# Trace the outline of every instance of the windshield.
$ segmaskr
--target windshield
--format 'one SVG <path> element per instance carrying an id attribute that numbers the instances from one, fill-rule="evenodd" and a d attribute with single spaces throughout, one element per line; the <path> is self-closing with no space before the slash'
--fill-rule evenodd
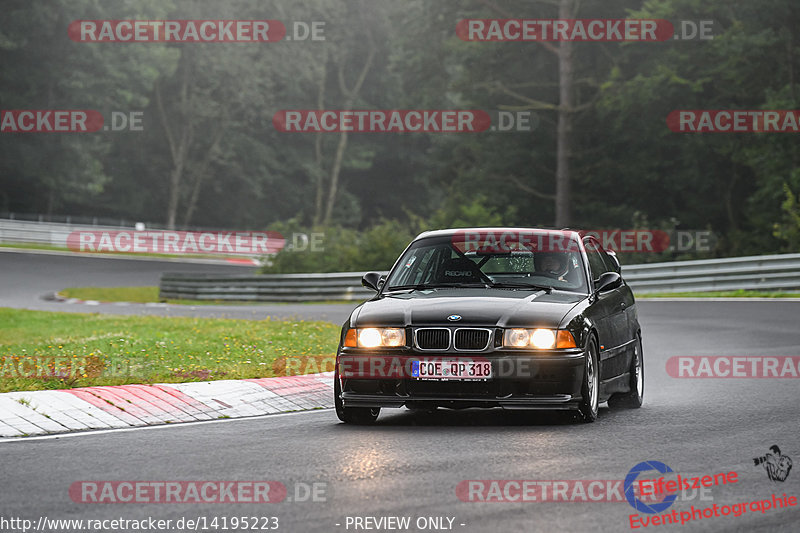
<path id="1" fill-rule="evenodd" d="M 398 262 L 387 280 L 386 290 L 439 288 L 452 287 L 536 288 L 586 292 L 587 286 L 584 266 L 577 242 L 571 244 L 566 251 L 537 251 L 516 246 L 510 250 L 494 248 L 489 250 L 483 249 L 465 249 L 448 236 L 421 239 L 411 245 Z"/>

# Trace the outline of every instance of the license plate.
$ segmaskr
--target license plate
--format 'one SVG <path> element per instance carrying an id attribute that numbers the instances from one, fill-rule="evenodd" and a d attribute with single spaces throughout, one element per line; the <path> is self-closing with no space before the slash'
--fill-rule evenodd
<path id="1" fill-rule="evenodd" d="M 492 369 L 491 362 L 485 361 L 441 360 L 421 360 L 412 362 L 412 377 L 419 379 L 428 379 L 443 380 L 447 379 L 464 380 L 484 380 L 492 377 Z"/>

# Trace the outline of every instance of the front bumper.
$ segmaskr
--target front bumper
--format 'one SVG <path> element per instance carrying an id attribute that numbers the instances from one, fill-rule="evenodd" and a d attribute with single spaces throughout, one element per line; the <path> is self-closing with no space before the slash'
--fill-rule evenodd
<path id="1" fill-rule="evenodd" d="M 473 407 L 542 410 L 576 410 L 580 401 L 585 365 L 585 355 L 579 350 L 536 353 L 499 353 L 466 355 L 419 353 L 388 355 L 340 353 L 337 363 L 343 405 L 349 407 L 400 407 L 405 406 L 463 408 Z M 485 380 L 430 380 L 413 378 L 403 372 L 358 372 L 353 369 L 389 369 L 393 363 L 395 368 L 408 368 L 410 361 L 430 358 L 463 359 L 490 361 L 492 365 L 492 378 Z M 386 365 L 375 364 L 375 358 L 392 360 Z"/>

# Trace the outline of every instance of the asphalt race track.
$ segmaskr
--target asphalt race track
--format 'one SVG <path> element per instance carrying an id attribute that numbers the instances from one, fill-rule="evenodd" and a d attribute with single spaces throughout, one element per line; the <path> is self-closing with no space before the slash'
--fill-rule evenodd
<path id="1" fill-rule="evenodd" d="M 45 296 L 69 287 L 158 286 L 162 272 L 247 274 L 256 271 L 252 267 L 230 264 L 207 264 L 149 259 L 115 257 L 101 258 L 84 256 L 10 252 L 0 249 L 0 306 L 50 311 L 118 314 L 122 315 L 141 314 L 168 316 L 198 316 L 253 319 L 298 317 L 309 320 L 327 320 L 338 323 L 343 322 L 357 302 L 349 306 L 337 305 L 308 305 L 304 304 L 193 306 L 157 304 L 137 304 L 123 305 L 108 303 L 90 306 L 44 300 Z"/>
<path id="2" fill-rule="evenodd" d="M 354 517 L 411 517 L 410 531 L 449 530 L 464 532 L 581 531 L 629 531 L 633 508 L 626 502 L 469 502 L 460 500 L 455 488 L 464 480 L 622 480 L 639 461 L 661 461 L 685 477 L 736 471 L 738 482 L 713 488 L 710 495 L 687 494 L 665 512 L 728 505 L 800 494 L 800 472 L 797 465 L 784 482 L 770 481 L 763 467 L 754 465 L 753 458 L 764 455 L 774 443 L 795 462 L 800 461 L 800 397 L 797 379 L 674 379 L 665 372 L 666 359 L 674 355 L 800 356 L 800 301 L 667 302 L 643 301 L 638 304 L 643 331 L 645 362 L 645 405 L 637 411 L 602 408 L 596 424 L 577 424 L 563 416 L 497 411 L 443 411 L 421 416 L 402 410 L 384 411 L 374 428 L 344 426 L 329 410 L 182 425 L 15 440 L 0 443 L 3 515 L 32 519 L 147 519 L 217 519 L 237 517 L 279 517 L 279 531 L 356 531 Z M 71 285 L 155 285 L 160 269 L 187 270 L 227 267 L 100 260 L 0 253 L 1 306 L 78 311 L 87 309 L 37 300 L 36 294 Z M 69 485 L 84 480 L 153 481 L 279 481 L 287 487 L 288 497 L 280 503 L 89 504 L 72 502 Z M 795 507 L 692 520 L 684 525 L 652 525 L 644 530 L 731 531 L 797 531 L 800 511 Z M 228 308 L 229 316 L 277 316 L 283 312 L 325 315 L 340 323 L 351 306 L 274 306 Z M 166 312 L 160 308 L 95 306 L 91 312 Z M 445 517 L 442 529 L 415 527 L 418 517 Z M 316 501 L 299 501 L 313 483 L 320 483 Z M 183 312 L 201 315 L 220 312 L 198 307 Z M 83 261 L 98 261 L 93 271 Z"/>

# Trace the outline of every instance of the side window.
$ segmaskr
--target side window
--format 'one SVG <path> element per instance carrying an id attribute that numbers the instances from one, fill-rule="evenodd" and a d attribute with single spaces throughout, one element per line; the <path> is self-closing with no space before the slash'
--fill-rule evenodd
<path id="1" fill-rule="evenodd" d="M 613 270 L 614 269 L 610 266 L 612 261 L 610 257 L 605 257 L 606 255 L 595 241 L 589 239 L 584 242 L 587 255 L 593 280 L 597 280 L 602 274 Z"/>
<path id="2" fill-rule="evenodd" d="M 423 254 L 420 254 L 419 259 L 412 271 L 413 276 L 410 280 L 411 284 L 424 283 L 423 279 L 430 270 L 430 265 L 431 259 L 435 254 L 435 248 L 431 248 Z"/>
<path id="3" fill-rule="evenodd" d="M 605 262 L 607 266 L 607 271 L 618 272 L 618 263 L 611 255 L 608 251 L 603 250 L 602 254 Z"/>
<path id="4" fill-rule="evenodd" d="M 432 265 L 432 259 L 436 254 L 436 247 L 423 247 L 413 251 L 407 258 L 401 269 L 393 277 L 392 286 L 423 283 L 429 279 L 433 270 Z"/>

